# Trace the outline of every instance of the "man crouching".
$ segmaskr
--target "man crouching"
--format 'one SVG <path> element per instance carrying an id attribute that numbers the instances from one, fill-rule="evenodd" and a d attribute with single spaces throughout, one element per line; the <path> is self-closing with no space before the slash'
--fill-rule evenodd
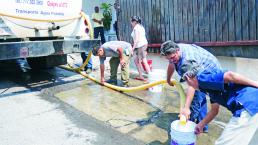
<path id="1" fill-rule="evenodd" d="M 110 41 L 105 43 L 98 48 L 94 48 L 92 51 L 93 55 L 98 56 L 99 56 L 100 63 L 101 83 L 105 83 L 104 74 L 105 67 L 104 62 L 106 59 L 106 57 L 111 57 L 110 62 L 109 60 L 110 66 L 110 74 L 111 74 L 110 78 L 111 79 L 106 82 L 112 84 L 117 85 L 117 70 L 120 63 L 121 67 L 121 78 L 124 87 L 128 87 L 129 79 L 129 67 L 130 59 L 132 52 L 132 47 L 130 43 L 123 41 Z"/>

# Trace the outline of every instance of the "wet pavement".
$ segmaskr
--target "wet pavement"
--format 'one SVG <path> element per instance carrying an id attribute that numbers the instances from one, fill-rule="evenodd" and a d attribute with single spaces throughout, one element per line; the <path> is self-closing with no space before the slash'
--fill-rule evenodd
<path id="1" fill-rule="evenodd" d="M 0 73 L 0 144 L 3 145 L 78 145 L 112 145 L 110 144 L 118 145 L 145 144 L 129 136 L 127 136 L 113 129 L 104 123 L 72 107 L 68 104 L 61 101 L 52 94 L 56 92 L 67 90 L 81 86 L 81 81 L 85 79 L 79 75 L 57 68 L 49 70 L 39 71 L 33 71 L 25 68 L 21 69 L 18 67 L 16 63 L 8 62 L 9 63 L 0 64 L 2 69 Z"/>
<path id="2" fill-rule="evenodd" d="M 58 68 L 36 72 L 29 70 L 25 64 L 21 69 L 13 70 L 7 67 L 0 72 L 0 134 L 0 144 L 8 144 L 12 145 L 19 144 L 95 144 L 119 145 L 126 144 L 136 145 L 140 144 L 163 145 L 169 144 L 170 138 L 170 123 L 178 119 L 179 105 L 179 96 L 176 89 L 165 84 L 161 93 L 154 93 L 147 90 L 129 93 L 123 93 L 112 90 L 96 84 L 85 78 L 77 74 Z M 238 58 L 218 57 L 224 68 L 238 72 L 247 76 L 258 81 L 257 70 L 249 66 L 257 66 L 258 60 Z M 212 123 L 210 123 L 209 133 L 198 136 L 197 145 L 212 145 L 219 136 L 225 124 L 231 116 L 225 108 L 221 108 L 220 113 Z M 149 57 L 153 60 L 153 68 L 166 70 L 167 65 L 167 61 L 163 58 L 157 55 L 153 55 Z M 94 57 L 94 72 L 90 74 L 99 78 L 98 60 Z M 137 86 L 142 84 L 142 82 L 131 79 L 129 86 Z M 80 65 L 80 59 L 71 59 L 68 61 Z M 135 70 L 133 65 L 131 65 L 132 71 L 131 78 L 136 75 Z M 106 78 L 108 79 L 109 74 L 107 65 Z M 71 57 L 78 58 L 78 54 Z M 18 64 L 14 63 L 11 65 L 15 66 Z M 175 74 L 174 78 L 179 78 Z"/>

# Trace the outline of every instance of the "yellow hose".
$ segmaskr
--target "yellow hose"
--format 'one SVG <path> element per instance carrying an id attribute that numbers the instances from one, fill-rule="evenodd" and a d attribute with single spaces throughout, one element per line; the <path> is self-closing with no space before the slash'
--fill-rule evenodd
<path id="1" fill-rule="evenodd" d="M 62 68 L 71 71 L 73 71 L 95 82 L 104 86 L 112 89 L 117 91 L 124 92 L 133 92 L 147 89 L 154 86 L 162 84 L 167 83 L 166 80 L 162 80 L 139 86 L 135 87 L 121 87 L 113 85 L 108 83 L 103 83 L 103 85 L 100 81 L 93 77 L 87 74 L 75 69 L 70 66 L 70 67 L 63 66 L 59 66 Z M 177 81 L 173 79 L 174 80 L 171 80 L 173 84 L 176 88 L 179 93 L 180 99 L 180 110 L 182 109 L 185 103 L 185 94 L 182 85 Z"/>
<path id="2" fill-rule="evenodd" d="M 89 60 L 90 60 L 92 53 L 92 51 L 90 51 L 88 55 L 88 56 L 85 61 L 80 67 L 76 68 L 73 68 L 68 62 L 68 66 L 71 67 L 72 70 L 76 72 L 78 72 L 84 69 L 86 65 L 87 65 Z M 80 14 L 85 21 L 87 22 L 90 34 L 90 38 L 93 39 L 93 29 L 89 19 L 88 18 L 84 12 L 81 12 Z"/>
<path id="3" fill-rule="evenodd" d="M 173 83 L 174 84 L 176 88 L 179 93 L 180 99 L 180 110 L 182 110 L 185 104 L 186 98 L 186 96 L 182 86 L 179 82 L 174 80 Z"/>
<path id="4" fill-rule="evenodd" d="M 84 67 L 85 69 L 85 67 L 88 63 L 89 59 L 90 60 L 92 53 L 92 51 L 90 51 L 88 55 L 88 56 L 85 61 L 80 67 L 76 68 L 72 67 L 72 65 L 71 65 L 68 63 L 67 63 L 70 68 L 74 71 L 77 72 L 81 72 L 79 71 L 83 70 Z"/>

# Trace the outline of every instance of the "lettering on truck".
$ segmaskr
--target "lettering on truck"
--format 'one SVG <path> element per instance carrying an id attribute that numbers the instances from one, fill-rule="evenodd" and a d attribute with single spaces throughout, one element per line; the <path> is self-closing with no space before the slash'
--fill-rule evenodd
<path id="1" fill-rule="evenodd" d="M 15 0 L 16 3 L 26 4 L 35 5 L 43 5 L 43 0 Z"/>

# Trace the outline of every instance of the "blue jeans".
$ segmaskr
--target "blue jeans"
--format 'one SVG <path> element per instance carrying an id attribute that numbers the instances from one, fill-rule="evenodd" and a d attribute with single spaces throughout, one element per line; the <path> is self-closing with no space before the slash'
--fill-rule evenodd
<path id="1" fill-rule="evenodd" d="M 190 115 L 190 120 L 198 124 L 201 120 L 205 118 L 207 114 L 207 103 L 206 96 L 205 94 L 201 92 L 196 90 L 194 96 L 193 100 L 190 107 L 191 114 Z M 208 129 L 208 125 L 205 125 L 204 130 L 202 131 L 207 131 Z"/>
<path id="2" fill-rule="evenodd" d="M 89 59 L 91 60 L 89 60 L 87 65 L 85 66 L 85 70 L 89 69 L 87 68 L 92 69 L 93 65 L 92 62 L 92 58 Z M 81 52 L 81 56 L 83 61 L 83 64 L 88 56 L 88 52 L 84 52 L 82 54 Z"/>

